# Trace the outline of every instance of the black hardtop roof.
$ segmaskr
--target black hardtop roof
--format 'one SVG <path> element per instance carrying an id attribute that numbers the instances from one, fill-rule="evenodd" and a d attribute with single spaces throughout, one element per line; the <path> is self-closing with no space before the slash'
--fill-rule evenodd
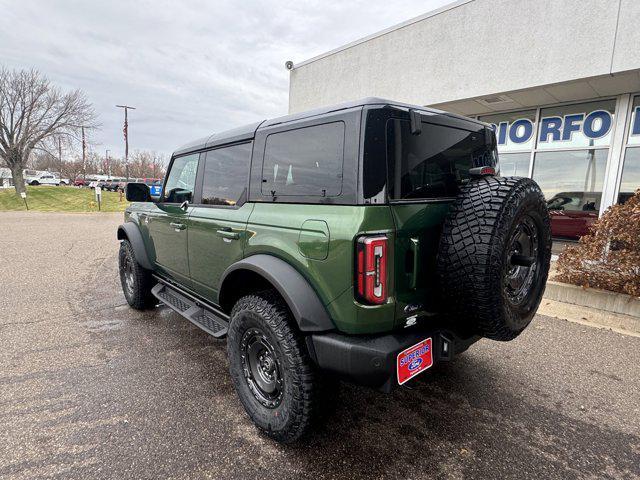
<path id="1" fill-rule="evenodd" d="M 258 129 L 331 113 L 336 111 L 375 105 L 416 109 L 425 112 L 450 116 L 481 124 L 486 126 L 487 124 L 470 118 L 436 109 L 374 97 L 369 97 L 362 99 L 342 103 L 287 115 L 242 126 L 201 138 L 182 146 L 174 152 L 174 156 L 213 147 L 219 145 L 253 139 Z"/>
<path id="2" fill-rule="evenodd" d="M 174 156 L 211 147 L 218 145 L 252 139 L 255 135 L 255 132 L 262 122 L 254 122 L 256 123 L 249 124 L 229 130 L 221 132 L 205 137 L 201 138 L 182 146 L 174 152 Z"/>

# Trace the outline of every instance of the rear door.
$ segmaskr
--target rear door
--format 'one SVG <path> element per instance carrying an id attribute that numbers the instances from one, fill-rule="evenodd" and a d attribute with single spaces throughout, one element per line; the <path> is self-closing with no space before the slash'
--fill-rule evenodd
<path id="1" fill-rule="evenodd" d="M 445 115 L 421 115 L 422 121 L 420 131 L 412 131 L 408 118 L 390 118 L 385 125 L 388 199 L 396 225 L 395 258 L 395 287 L 397 299 L 396 319 L 398 323 L 403 323 L 407 317 L 418 312 L 434 312 L 438 310 L 437 299 L 436 257 L 443 221 L 448 212 L 450 204 L 459 192 L 460 186 L 469 181 L 471 168 L 481 166 L 496 166 L 497 157 L 494 133 L 479 123 Z"/>
<path id="2" fill-rule="evenodd" d="M 189 219 L 188 253 L 192 286 L 195 291 L 217 304 L 220 278 L 227 267 L 242 258 L 245 239 L 247 221 L 253 208 L 253 203 L 246 203 L 252 146 L 252 142 L 244 142 L 211 150 L 203 154 L 203 166 L 197 198 L 197 204 L 193 209 Z"/>
<path id="3" fill-rule="evenodd" d="M 174 158 L 171 164 L 161 199 L 146 215 L 142 220 L 147 228 L 148 234 L 148 251 L 155 252 L 155 262 L 158 269 L 184 285 L 189 285 L 189 266 L 187 254 L 188 224 L 187 220 L 193 209 L 191 203 L 193 198 L 200 153 L 194 153 Z"/>

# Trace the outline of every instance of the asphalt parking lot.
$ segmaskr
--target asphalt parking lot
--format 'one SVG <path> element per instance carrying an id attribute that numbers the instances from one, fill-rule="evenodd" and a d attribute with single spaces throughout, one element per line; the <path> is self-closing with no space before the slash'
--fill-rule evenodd
<path id="1" fill-rule="evenodd" d="M 522 336 L 510 343 L 480 342 L 455 361 L 421 376 L 410 389 L 402 388 L 389 395 L 344 384 L 336 391 L 335 402 L 318 432 L 299 446 L 280 446 L 258 435 L 235 396 L 227 369 L 224 342 L 213 339 L 163 307 L 142 314 L 127 307 L 117 277 L 117 243 L 114 232 L 122 214 L 50 214 L 29 212 L 0 214 L 0 479 L 62 478 L 258 478 L 282 480 L 292 478 L 640 478 L 640 339 L 540 316 Z"/>

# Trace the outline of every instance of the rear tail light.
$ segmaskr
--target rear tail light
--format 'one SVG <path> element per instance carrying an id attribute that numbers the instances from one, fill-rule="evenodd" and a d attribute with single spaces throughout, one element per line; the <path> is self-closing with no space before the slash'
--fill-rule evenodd
<path id="1" fill-rule="evenodd" d="M 480 166 L 482 167 L 477 167 L 469 169 L 469 174 L 472 176 L 495 176 L 496 174 L 496 170 L 494 167 L 488 166 Z"/>
<path id="2" fill-rule="evenodd" d="M 357 297 L 366 303 L 375 304 L 381 304 L 387 302 L 387 266 L 388 250 L 387 245 L 388 241 L 387 236 L 366 236 L 358 238 L 356 248 L 356 287 Z"/>

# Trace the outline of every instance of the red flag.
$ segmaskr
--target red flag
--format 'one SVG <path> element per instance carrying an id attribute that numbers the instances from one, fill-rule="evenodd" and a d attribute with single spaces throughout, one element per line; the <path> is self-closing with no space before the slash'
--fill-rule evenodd
<path id="1" fill-rule="evenodd" d="M 125 119 L 123 130 L 125 142 L 127 140 L 127 136 L 128 124 L 126 120 Z"/>

